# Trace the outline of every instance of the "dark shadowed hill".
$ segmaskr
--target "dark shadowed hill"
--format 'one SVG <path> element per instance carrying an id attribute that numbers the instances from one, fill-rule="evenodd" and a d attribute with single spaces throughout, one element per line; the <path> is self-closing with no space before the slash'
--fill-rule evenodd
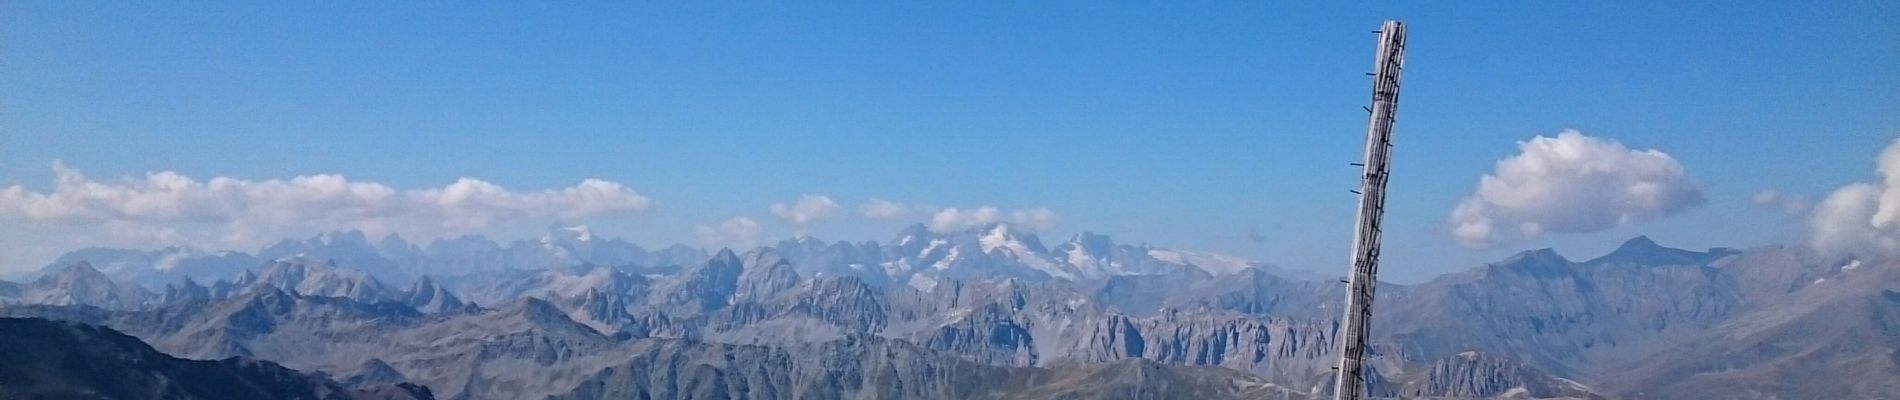
<path id="1" fill-rule="evenodd" d="M 347 389 L 325 378 L 308 375 L 269 362 L 235 358 L 213 361 L 177 359 L 159 352 L 137 339 L 103 327 L 38 319 L 0 318 L 0 399 L 329 399 L 346 400 L 365 399 L 433 399 L 426 388 L 406 385 L 364 390 Z"/>

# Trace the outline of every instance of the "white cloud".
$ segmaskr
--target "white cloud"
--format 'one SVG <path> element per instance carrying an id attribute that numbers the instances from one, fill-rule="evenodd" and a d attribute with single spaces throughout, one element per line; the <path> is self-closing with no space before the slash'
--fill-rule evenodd
<path id="1" fill-rule="evenodd" d="M 1552 137 L 1539 136 L 1519 144 L 1520 154 L 1498 161 L 1494 171 L 1482 177 L 1477 191 L 1460 202 L 1452 212 L 1449 220 L 1453 236 L 1464 246 L 1482 248 L 1503 240 L 1530 238 L 1546 233 L 1587 233 L 1665 217 L 1701 204 L 1706 200 L 1700 189 L 1688 179 L 1682 166 L 1669 155 L 1657 150 L 1632 150 L 1614 140 L 1587 136 L 1574 130 L 1565 130 Z"/>
<path id="2" fill-rule="evenodd" d="M 1884 257 L 1900 255 L 1900 140 L 1896 140 L 1880 153 L 1875 164 L 1880 178 L 1877 182 L 1856 182 L 1837 189 L 1815 206 L 1809 220 L 1810 244 L 1817 249 L 1833 254 Z"/>
<path id="3" fill-rule="evenodd" d="M 1766 189 L 1757 192 L 1751 196 L 1751 203 L 1757 207 L 1776 209 L 1786 214 L 1796 216 L 1804 214 L 1810 209 L 1811 203 L 1803 196 L 1795 194 L 1785 194 L 1773 189 Z"/>
<path id="4" fill-rule="evenodd" d="M 798 201 L 792 204 L 775 203 L 769 206 L 770 212 L 781 219 L 801 226 L 814 221 L 832 216 L 841 208 L 837 203 L 827 196 L 806 194 L 802 196 Z"/>
<path id="5" fill-rule="evenodd" d="M 874 198 L 860 205 L 859 208 L 860 213 L 866 217 L 881 220 L 893 220 L 903 218 L 909 215 L 911 211 L 910 207 L 903 203 L 888 201 Z"/>
<path id="6" fill-rule="evenodd" d="M 1059 221 L 1055 213 L 1045 208 L 1022 209 L 1005 212 L 989 205 L 967 210 L 955 208 L 945 208 L 934 213 L 929 226 L 932 230 L 940 232 L 952 232 L 978 228 L 998 223 L 1007 223 L 1013 226 L 1031 231 L 1039 231 L 1053 228 Z"/>
<path id="7" fill-rule="evenodd" d="M 709 247 L 722 247 L 743 250 L 755 247 L 762 243 L 762 233 L 758 223 L 748 217 L 735 217 L 724 221 L 716 226 L 699 225 L 695 228 L 695 232 L 702 244 Z"/>
<path id="8" fill-rule="evenodd" d="M 860 213 L 868 218 L 883 220 L 897 220 L 923 216 L 930 229 L 939 232 L 953 232 L 985 227 L 1002 222 L 1027 231 L 1041 231 L 1051 229 L 1061 221 L 1055 212 L 1045 208 L 1035 208 L 1006 210 L 991 206 L 980 206 L 973 208 L 942 208 L 926 204 L 909 204 L 878 199 L 870 199 L 858 207 Z"/>
<path id="9" fill-rule="evenodd" d="M 514 191 L 480 180 L 465 177 L 440 188 L 398 190 L 378 182 L 354 181 L 337 174 L 308 175 L 285 179 L 253 180 L 216 176 L 203 182 L 172 171 L 149 172 L 142 179 L 128 177 L 111 180 L 95 180 L 57 162 L 52 167 L 55 178 L 52 192 L 34 192 L 17 185 L 0 189 L 0 222 L 68 231 L 76 229 L 147 243 L 246 246 L 290 234 L 303 234 L 314 230 L 359 229 L 372 232 L 396 232 L 421 237 L 471 232 L 500 224 L 646 211 L 652 203 L 623 184 L 586 178 L 574 187 L 537 191 Z"/>

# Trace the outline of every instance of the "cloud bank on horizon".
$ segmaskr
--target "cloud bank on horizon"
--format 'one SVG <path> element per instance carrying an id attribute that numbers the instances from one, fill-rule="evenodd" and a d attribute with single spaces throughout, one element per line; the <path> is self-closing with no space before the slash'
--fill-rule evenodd
<path id="1" fill-rule="evenodd" d="M 1004 223 L 1030 231 L 1043 231 L 1053 228 L 1060 220 L 1053 211 L 1043 208 L 1023 209 L 1004 211 L 995 207 L 984 206 L 971 209 L 944 208 L 933 214 L 929 226 L 935 232 L 951 232 L 972 229 L 999 223 Z"/>
<path id="2" fill-rule="evenodd" d="M 1464 247 L 1487 248 L 1498 243 L 1534 238 L 1547 233 L 1589 233 L 1670 216 L 1705 203 L 1706 197 L 1698 186 L 1689 179 L 1683 166 L 1666 153 L 1653 149 L 1632 151 L 1617 140 L 1588 136 L 1575 130 L 1563 130 L 1553 137 L 1539 136 L 1519 143 L 1519 153 L 1497 162 L 1494 171 L 1481 177 L 1477 190 L 1462 200 L 1452 211 L 1449 220 L 1452 236 Z"/>
<path id="3" fill-rule="evenodd" d="M 1053 211 L 1047 208 L 1004 209 L 992 206 L 981 206 L 966 208 L 950 207 L 946 208 L 927 205 L 914 205 L 874 198 L 860 205 L 858 209 L 864 217 L 879 220 L 900 220 L 919 217 L 926 218 L 926 227 L 937 232 L 955 232 L 997 224 L 1008 224 L 1017 229 L 1032 232 L 1047 231 L 1060 224 L 1060 217 Z"/>
<path id="4" fill-rule="evenodd" d="M 1003 209 L 992 206 L 980 206 L 966 209 L 913 205 L 873 198 L 860 205 L 859 210 L 863 217 L 874 220 L 893 221 L 916 217 L 927 217 L 926 228 L 939 233 L 956 232 L 1002 224 L 1028 232 L 1048 231 L 1061 221 L 1056 213 L 1046 208 Z M 734 216 L 716 224 L 695 226 L 694 233 L 701 245 L 712 248 L 748 249 L 765 244 L 764 230 L 758 222 L 747 216 Z M 805 235 L 803 227 L 816 220 L 832 217 L 841 207 L 830 196 L 807 194 L 794 203 L 774 203 L 767 209 L 780 219 L 799 228 L 797 235 Z"/>
<path id="5" fill-rule="evenodd" d="M 587 178 L 570 187 L 539 190 L 514 190 L 468 176 L 439 187 L 399 189 L 383 183 L 350 179 L 338 174 L 314 174 L 282 179 L 213 178 L 201 180 L 172 171 L 150 172 L 141 177 L 96 179 L 56 161 L 51 166 L 54 177 L 52 190 L 38 193 L 18 184 L 0 188 L 0 227 L 9 227 L 11 240 L 39 240 L 48 235 L 69 236 L 89 245 L 148 247 L 183 246 L 204 249 L 250 249 L 281 238 L 342 230 L 360 230 L 371 235 L 397 234 L 426 239 L 481 233 L 509 225 L 580 221 L 591 218 L 644 213 L 653 209 L 653 201 L 623 183 Z M 890 221 L 909 219 L 926 222 L 934 231 L 953 231 L 1006 222 L 1030 231 L 1048 230 L 1059 221 L 1055 213 L 1046 208 L 1002 209 L 991 206 L 944 208 L 871 199 L 858 209 L 866 219 Z M 751 248 L 765 243 L 766 229 L 751 216 L 739 215 L 715 223 L 693 226 L 692 236 L 707 247 Z M 807 194 L 792 202 L 770 204 L 765 210 L 802 234 L 808 225 L 839 216 L 843 206 L 827 195 Z M 23 259 L 31 252 L 0 252 L 0 260 L 10 264 L 40 261 Z M 29 243 L 10 243 L 16 251 Z M 19 235 L 29 229 L 36 238 Z"/>
<path id="6" fill-rule="evenodd" d="M 442 187 L 398 190 L 382 183 L 352 180 L 337 174 L 302 175 L 288 179 L 251 180 L 219 176 L 202 181 L 171 171 L 150 172 L 143 177 L 96 180 L 55 161 L 53 190 L 43 193 L 30 191 L 17 184 L 0 190 L 0 222 L 32 226 L 95 229 L 115 238 L 167 245 L 253 245 L 274 235 L 344 229 L 431 236 L 477 232 L 499 224 L 554 219 L 576 219 L 606 215 L 644 212 L 652 208 L 652 201 L 624 184 L 600 179 L 584 179 L 572 187 L 534 191 L 515 191 L 482 180 L 464 177 Z"/>

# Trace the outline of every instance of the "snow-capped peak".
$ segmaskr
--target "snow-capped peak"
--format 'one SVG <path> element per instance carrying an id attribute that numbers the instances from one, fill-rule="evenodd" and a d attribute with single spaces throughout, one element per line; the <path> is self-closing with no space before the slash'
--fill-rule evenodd
<path id="1" fill-rule="evenodd" d="M 1033 235 L 1017 236 L 1015 231 L 1007 224 L 995 224 L 978 238 L 979 249 L 986 254 L 999 252 L 1029 268 L 1044 272 L 1050 276 L 1061 279 L 1077 279 L 1074 267 L 1047 256 L 1046 251 Z"/>
<path id="2" fill-rule="evenodd" d="M 935 237 L 929 229 L 922 224 L 913 224 L 900 232 L 897 238 L 891 241 L 892 246 L 899 247 L 903 247 L 910 246 L 914 243 L 931 238 Z"/>
<path id="3" fill-rule="evenodd" d="M 1008 248 L 1013 250 L 1026 247 L 1011 234 L 1007 225 L 1001 224 L 997 224 L 979 238 L 979 242 L 983 251 L 987 253 L 999 248 Z"/>

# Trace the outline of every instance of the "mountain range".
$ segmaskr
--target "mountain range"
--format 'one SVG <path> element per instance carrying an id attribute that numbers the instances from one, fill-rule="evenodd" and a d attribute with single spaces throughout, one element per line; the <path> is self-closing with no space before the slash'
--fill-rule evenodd
<path id="1" fill-rule="evenodd" d="M 936 232 L 914 225 L 887 242 L 827 243 L 803 236 L 749 251 L 645 250 L 624 241 L 596 238 L 581 227 L 553 226 L 547 236 L 504 247 L 480 238 L 451 239 L 419 248 L 392 236 L 373 246 L 363 235 L 345 232 L 277 244 L 256 256 L 171 249 L 150 252 L 91 248 L 70 253 L 33 282 L 0 284 L 0 316 L 68 321 L 121 331 L 168 355 L 190 359 L 257 359 L 324 376 L 352 391 L 414 383 L 443 398 L 1304 398 L 1325 396 L 1330 388 L 1343 283 L 1240 258 L 1117 243 L 1105 235 L 1081 234 L 1050 247 L 1031 234 L 1000 224 L 959 232 Z M 1669 248 L 1639 236 L 1606 255 L 1578 262 L 1542 248 L 1414 285 L 1380 284 L 1370 361 L 1370 393 L 1411 398 L 1885 398 L 1900 375 L 1900 262 L 1829 257 L 1790 245 L 1697 251 Z M 227 271 L 218 263 L 245 257 L 256 263 Z M 161 278 L 162 290 L 146 291 L 139 281 Z"/>
<path id="2" fill-rule="evenodd" d="M 43 275 L 85 261 L 112 278 L 158 288 L 185 278 L 210 280 L 230 277 L 264 262 L 289 258 L 305 258 L 328 261 L 365 272 L 385 281 L 407 281 L 425 275 L 444 276 L 513 269 L 536 269 L 584 264 L 661 266 L 692 264 L 703 260 L 709 255 L 705 250 L 677 245 L 651 251 L 619 238 L 597 238 L 587 227 L 555 224 L 541 237 L 510 242 L 505 245 L 477 234 L 431 241 L 426 245 L 413 244 L 395 233 L 373 241 L 361 231 L 344 231 L 324 233 L 302 240 L 284 239 L 254 252 L 232 251 L 211 251 L 182 247 L 172 247 L 155 250 L 139 250 L 95 247 L 68 252 L 39 270 L 38 275 Z"/>

